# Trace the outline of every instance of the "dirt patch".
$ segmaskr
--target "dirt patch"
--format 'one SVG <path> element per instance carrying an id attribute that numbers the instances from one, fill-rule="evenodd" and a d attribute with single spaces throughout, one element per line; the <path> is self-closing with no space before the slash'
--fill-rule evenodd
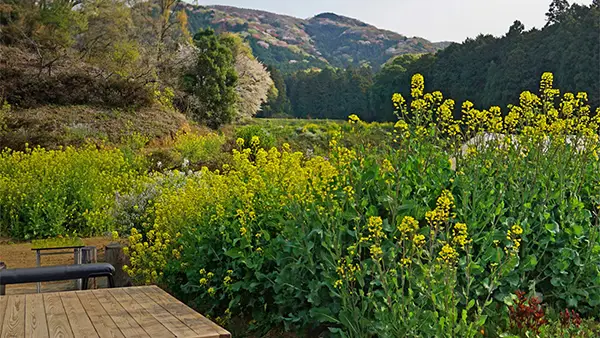
<path id="1" fill-rule="evenodd" d="M 8 268 L 23 268 L 36 266 L 36 257 L 35 252 L 31 250 L 31 246 L 30 242 L 11 244 L 6 240 L 0 242 L 0 261 L 4 262 Z M 62 254 L 60 255 L 54 255 L 42 256 L 41 266 L 64 265 L 74 264 L 73 254 Z M 98 262 L 104 262 L 105 246 L 111 242 L 111 239 L 106 237 L 96 237 L 92 238 L 84 238 L 83 241 L 88 246 L 94 246 L 97 248 Z M 50 292 L 70 290 L 75 289 L 75 281 L 63 281 L 59 282 L 54 282 L 42 283 L 42 292 Z M 16 285 L 10 285 L 6 286 L 6 294 L 15 294 L 36 293 L 36 284 L 18 284 Z M 100 278 L 96 281 L 98 286 L 105 286 L 104 278 Z"/>

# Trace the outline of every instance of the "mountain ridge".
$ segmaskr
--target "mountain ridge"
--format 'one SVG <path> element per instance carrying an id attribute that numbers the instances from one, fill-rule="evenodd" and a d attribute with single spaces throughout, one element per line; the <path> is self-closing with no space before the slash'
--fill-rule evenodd
<path id="1" fill-rule="evenodd" d="M 212 28 L 219 32 L 231 32 L 240 34 L 251 46 L 255 55 L 262 62 L 276 67 L 285 72 L 314 68 L 321 68 L 329 66 L 343 68 L 368 64 L 376 70 L 392 57 L 405 54 L 423 54 L 436 52 L 448 46 L 450 42 L 432 42 L 420 37 L 409 37 L 389 30 L 381 29 L 357 19 L 330 12 L 321 13 L 307 19 L 298 18 L 288 15 L 253 9 L 222 5 L 200 6 L 185 4 L 184 7 L 188 16 L 188 24 L 190 31 L 194 32 L 202 28 Z"/>

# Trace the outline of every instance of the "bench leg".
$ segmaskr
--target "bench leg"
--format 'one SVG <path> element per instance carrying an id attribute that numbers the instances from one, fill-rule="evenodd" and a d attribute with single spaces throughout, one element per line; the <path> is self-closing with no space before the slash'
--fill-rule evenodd
<path id="1" fill-rule="evenodd" d="M 74 263 L 77 264 L 82 264 L 82 255 L 81 248 L 75 248 L 74 251 Z M 82 279 L 77 279 L 76 282 L 76 286 L 78 290 L 82 290 L 84 289 L 82 283 L 83 283 Z"/>
<path id="2" fill-rule="evenodd" d="M 87 290 L 88 288 L 88 278 L 83 278 L 81 281 L 81 290 Z"/>
<path id="3" fill-rule="evenodd" d="M 112 274 L 107 276 L 108 283 L 108 287 L 110 288 L 114 288 L 115 287 L 114 278 L 112 275 Z"/>
<path id="4" fill-rule="evenodd" d="M 40 250 L 36 250 L 36 266 L 39 267 L 41 266 L 41 255 Z M 36 286 L 37 293 L 40 293 L 41 291 L 41 284 L 39 281 Z"/>
<path id="5" fill-rule="evenodd" d="M 0 284 L 0 296 L 1 296 L 5 295 L 6 291 L 5 290 L 5 286 L 4 284 Z M 0 270 L 5 269 L 6 269 L 6 265 L 2 262 L 0 262 Z"/>

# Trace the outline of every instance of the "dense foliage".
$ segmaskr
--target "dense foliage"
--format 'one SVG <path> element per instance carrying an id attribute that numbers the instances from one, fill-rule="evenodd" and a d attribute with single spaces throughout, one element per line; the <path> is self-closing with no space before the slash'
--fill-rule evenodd
<path id="1" fill-rule="evenodd" d="M 372 72 L 371 68 L 364 66 L 359 68 L 349 68 L 345 70 L 339 70 L 328 68 L 321 70 L 298 72 L 288 77 L 286 81 L 287 94 L 290 100 L 293 116 L 300 118 L 320 118 L 343 119 L 347 116 L 354 113 L 362 115 L 369 110 L 369 102 L 368 98 L 369 90 L 372 84 Z"/>
<path id="2" fill-rule="evenodd" d="M 235 88 L 238 77 L 234 67 L 234 57 L 231 51 L 212 30 L 203 30 L 194 35 L 194 43 L 198 53 L 193 53 L 192 64 L 183 75 L 184 90 L 192 95 L 185 100 L 185 110 L 191 112 L 198 120 L 207 122 L 209 126 L 216 127 L 232 121 L 235 113 L 234 105 L 237 99 Z"/>
<path id="3" fill-rule="evenodd" d="M 146 177 L 138 158 L 128 156 L 126 151 L 115 149 L 98 149 L 91 146 L 80 149 L 70 148 L 54 151 L 48 151 L 40 148 L 30 149 L 24 152 L 3 151 L 0 155 L 0 234 L 19 239 L 43 238 L 71 234 L 89 235 L 102 233 L 113 228 L 114 224 L 110 212 L 114 204 L 115 194 L 129 193 Z"/>
<path id="4" fill-rule="evenodd" d="M 568 308 L 587 318 L 600 311 L 600 256 L 599 207 L 600 203 L 598 114 L 593 118 L 585 93 L 563 95 L 559 103 L 551 74 L 544 74 L 539 95 L 526 91 L 504 119 L 497 107 L 479 111 L 468 101 L 462 105 L 464 118 L 456 121 L 451 114 L 455 102 L 438 92 L 425 93 L 422 76 L 414 76 L 409 106 L 399 93 L 392 98 L 400 118 L 385 142 L 373 143 L 359 139 L 349 148 L 339 138 L 344 132 L 338 127 L 324 157 L 292 152 L 289 147 L 262 149 L 259 136 L 238 139 L 231 163 L 218 172 L 207 169 L 180 176 L 145 208 L 129 238 L 130 274 L 143 283 L 158 282 L 193 306 L 225 323 L 231 318 L 248 322 L 251 328 L 264 333 L 274 326 L 316 333 L 326 328 L 335 336 L 356 337 L 380 336 L 469 337 L 506 332 L 525 335 L 535 333 L 550 338 L 555 332 L 570 332 L 579 337 L 593 337 L 593 326 L 560 326 L 553 314 Z M 348 133 L 364 135 L 370 126 L 351 114 Z M 544 319 L 537 324 L 529 324 L 527 312 L 513 312 L 527 306 Z M 537 306 L 543 302 L 547 313 Z"/>
<path id="5" fill-rule="evenodd" d="M 287 87 L 285 83 L 285 80 L 281 72 L 276 68 L 272 66 L 268 66 L 267 69 L 270 74 L 274 84 L 271 90 L 268 94 L 267 100 L 258 113 L 256 117 L 278 117 L 291 116 L 291 104 L 287 92 Z"/>
<path id="6" fill-rule="evenodd" d="M 198 122 L 217 127 L 232 120 L 256 115 L 273 84 L 269 74 L 261 63 L 256 60 L 241 38 L 231 34 L 220 36 L 202 30 L 193 36 L 188 30 L 189 19 L 179 0 L 86 0 L 18 1 L 8 0 L 0 6 L 0 79 L 0 101 L 6 101 L 16 109 L 33 108 L 48 105 L 87 105 L 102 108 L 120 108 L 137 109 L 158 106 L 166 110 L 173 110 L 173 102 L 177 103 L 176 107 Z"/>

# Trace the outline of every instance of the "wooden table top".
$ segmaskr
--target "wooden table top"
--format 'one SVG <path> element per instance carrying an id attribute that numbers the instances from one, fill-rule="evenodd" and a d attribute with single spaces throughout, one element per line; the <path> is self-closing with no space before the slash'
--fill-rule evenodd
<path id="1" fill-rule="evenodd" d="M 86 337 L 124 337 L 177 337 L 230 338 L 229 333 L 156 286 L 103 289 L 36 294 L 0 296 L 0 337 L 71 337 L 75 338 Z"/>

